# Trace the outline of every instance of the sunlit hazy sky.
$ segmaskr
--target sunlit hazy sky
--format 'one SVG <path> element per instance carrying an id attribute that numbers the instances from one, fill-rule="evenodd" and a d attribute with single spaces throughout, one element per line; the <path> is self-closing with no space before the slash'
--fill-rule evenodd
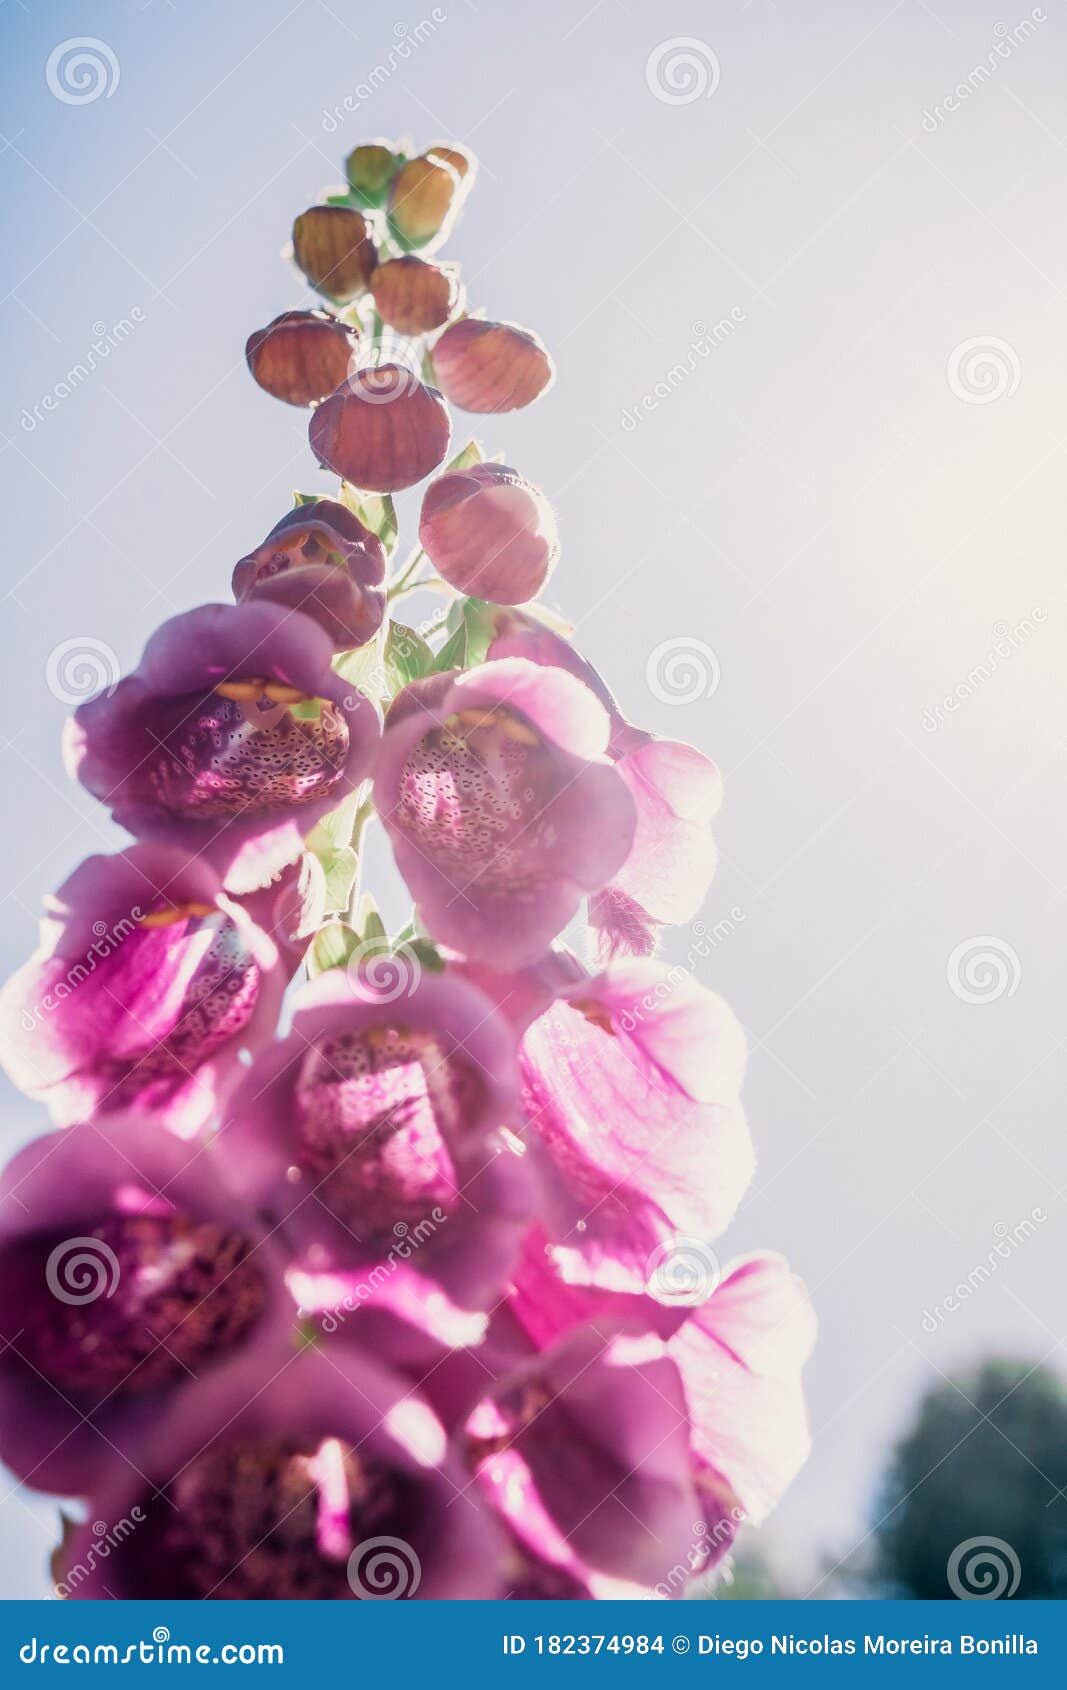
<path id="1" fill-rule="evenodd" d="M 886 1448 L 923 1385 L 993 1347 L 1063 1367 L 1063 989 L 1057 970 L 1065 883 L 1063 559 L 1067 270 L 1067 29 L 1059 0 L 1032 11 L 996 0 L 813 0 L 809 5 L 449 1 L 400 13 L 343 0 L 132 3 L 2 8 L 7 227 L 2 282 L 5 553 L 4 962 L 11 967 L 30 949 L 39 900 L 87 852 L 120 842 L 97 808 L 63 777 L 57 744 L 66 706 L 48 690 L 50 656 L 66 641 L 104 643 L 128 666 L 163 615 L 227 594 L 231 566 L 284 512 L 293 486 L 327 489 L 307 452 L 302 417 L 256 391 L 241 362 L 247 332 L 308 295 L 281 256 L 293 215 L 336 180 L 350 146 L 374 135 L 467 139 L 482 157 L 481 180 L 449 254 L 463 262 L 473 302 L 538 329 L 558 356 L 559 384 L 542 404 L 482 431 L 488 445 L 543 484 L 558 508 L 565 548 L 552 590 L 634 721 L 704 746 L 726 773 L 721 866 L 704 918 L 723 937 L 697 967 L 738 1009 L 753 1042 L 747 1099 L 761 1167 L 728 1245 L 783 1249 L 811 1285 L 823 1328 L 809 1378 L 816 1451 L 765 1535 L 800 1590 L 862 1540 Z M 5 1489 L 0 1515 L 7 1596 L 42 1593 L 55 1505 Z M 53 48 L 80 35 L 104 40 L 119 69 L 107 96 L 73 105 L 50 92 L 45 69 Z M 648 684 L 649 655 L 676 638 L 704 642 L 718 690 L 686 702 Z M 962 1309 L 923 1327 L 929 1312 L 1035 1207 L 1047 1218 Z M 708 88 L 683 104 L 662 99 L 662 42 L 688 36 Z M 992 984 L 950 989 L 950 959 L 971 941 L 993 956 Z M 6 1090 L 8 1146 L 46 1125 L 43 1113 Z M 65 374 L 103 337 L 109 354 L 64 397 Z M 701 934 L 680 932 L 666 954 L 683 960 Z"/>

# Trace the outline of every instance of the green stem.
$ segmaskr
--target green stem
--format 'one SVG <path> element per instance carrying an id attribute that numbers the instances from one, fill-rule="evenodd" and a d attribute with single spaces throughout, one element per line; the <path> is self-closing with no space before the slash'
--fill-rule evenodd
<path id="1" fill-rule="evenodd" d="M 376 814 L 373 798 L 367 797 L 360 804 L 355 813 L 349 844 L 356 854 L 357 862 L 355 875 L 349 899 L 348 916 L 352 916 L 358 906 L 362 891 L 363 867 L 362 841 L 367 826 Z"/>
<path id="2" fill-rule="evenodd" d="M 439 577 L 431 576 L 410 583 L 390 592 L 388 596 L 391 603 L 420 591 L 426 590 L 434 592 L 442 592 L 454 598 L 456 593 L 453 588 Z"/>
<path id="3" fill-rule="evenodd" d="M 394 578 L 387 591 L 387 597 L 390 601 L 405 588 L 413 575 L 425 560 L 425 554 L 421 546 L 416 549 Z"/>

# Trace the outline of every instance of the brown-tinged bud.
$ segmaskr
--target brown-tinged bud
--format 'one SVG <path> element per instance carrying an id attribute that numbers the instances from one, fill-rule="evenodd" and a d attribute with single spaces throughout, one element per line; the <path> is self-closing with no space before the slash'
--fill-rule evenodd
<path id="1" fill-rule="evenodd" d="M 477 170 L 477 161 L 475 155 L 467 148 L 458 143 L 436 144 L 427 149 L 426 156 L 434 160 L 440 160 L 451 166 L 463 183 L 465 191 L 469 190 Z"/>
<path id="2" fill-rule="evenodd" d="M 389 147 L 381 143 L 366 143 L 358 146 L 350 153 L 346 162 L 346 174 L 350 188 L 370 205 L 381 205 L 390 183 L 398 168 L 400 161 Z"/>
<path id="3" fill-rule="evenodd" d="M 385 324 L 406 335 L 420 335 L 441 327 L 448 320 L 455 306 L 458 290 L 454 275 L 414 255 L 407 255 L 389 261 L 377 268 L 372 276 L 370 288 L 378 314 Z"/>
<path id="4" fill-rule="evenodd" d="M 529 404 L 550 386 L 556 373 L 551 359 L 538 337 L 516 325 L 465 318 L 445 329 L 433 347 L 432 362 L 438 384 L 445 397 L 462 409 L 479 413 L 511 411 Z"/>
<path id="5" fill-rule="evenodd" d="M 423 155 L 406 162 L 394 178 L 389 190 L 388 213 L 390 232 L 398 244 L 405 249 L 420 248 L 438 244 L 445 238 L 460 196 L 461 178 L 451 166 L 439 159 L 435 161 Z"/>
<path id="6" fill-rule="evenodd" d="M 356 516 L 334 500 L 322 499 L 300 505 L 277 523 L 261 546 L 236 564 L 232 582 L 234 597 L 239 604 L 251 599 L 263 599 L 312 616 L 328 633 L 338 651 L 361 646 L 373 638 L 384 616 L 385 553 L 380 541 Z"/>
<path id="7" fill-rule="evenodd" d="M 407 368 L 394 362 L 352 372 L 344 386 L 324 401 L 314 412 L 309 427 L 310 446 L 321 463 L 360 489 L 376 492 L 392 492 L 413 485 L 427 476 L 445 459 L 451 429 L 447 407 L 437 391 L 423 385 Z"/>
<path id="8" fill-rule="evenodd" d="M 513 469 L 496 463 L 481 463 L 463 470 L 447 472 L 429 485 L 423 498 L 418 539 L 438 574 L 458 591 L 498 604 L 512 605 L 529 601 L 539 593 L 560 552 L 554 515 L 542 491 Z"/>
<path id="9" fill-rule="evenodd" d="M 324 311 L 290 311 L 280 315 L 266 327 L 253 333 L 246 344 L 245 357 L 252 376 L 265 391 L 289 404 L 301 406 L 317 403 L 343 383 L 359 341 L 358 332 Z"/>
<path id="10" fill-rule="evenodd" d="M 314 206 L 298 216 L 293 224 L 293 244 L 296 263 L 312 287 L 337 303 L 344 303 L 364 294 L 377 261 L 377 253 L 362 214 L 356 210 L 340 206 Z"/>

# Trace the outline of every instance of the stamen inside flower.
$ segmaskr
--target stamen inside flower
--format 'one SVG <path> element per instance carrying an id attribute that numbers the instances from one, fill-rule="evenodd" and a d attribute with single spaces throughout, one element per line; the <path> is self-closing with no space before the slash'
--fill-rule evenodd
<path id="1" fill-rule="evenodd" d="M 137 925 L 145 929 L 156 929 L 175 925 L 180 922 L 193 918 L 209 917 L 217 913 L 217 907 L 212 904 L 194 901 L 188 901 L 149 912 L 136 918 Z"/>
<path id="2" fill-rule="evenodd" d="M 241 1033 L 253 1017 L 262 986 L 262 971 L 237 924 L 211 904 L 190 901 L 146 913 L 138 919 L 138 928 L 97 965 L 116 1024 L 98 1068 L 108 1085 L 106 1101 L 110 1109 L 148 1100 L 153 1089 L 161 1096 L 192 1081 L 198 1067 Z"/>
<path id="3" fill-rule="evenodd" d="M 329 700 L 314 699 L 286 683 L 266 678 L 252 677 L 223 683 L 201 700 L 171 699 L 161 713 L 165 719 L 151 728 L 160 752 L 146 765 L 146 782 L 152 799 L 176 815 L 206 821 L 255 816 L 279 806 L 288 809 L 327 796 L 341 779 L 349 749 L 349 731 L 344 713 Z M 301 707 L 299 719 L 289 707 Z"/>
<path id="4" fill-rule="evenodd" d="M 615 1028 L 613 1019 L 609 1011 L 603 1004 L 591 999 L 571 998 L 569 1002 L 572 1009 L 583 1016 L 586 1021 L 611 1036 L 615 1037 Z"/>
<path id="5" fill-rule="evenodd" d="M 309 702 L 312 695 L 281 681 L 264 677 L 248 677 L 219 683 L 214 689 L 215 694 L 231 701 L 242 703 L 256 703 L 265 698 L 277 703 L 292 704 Z"/>
<path id="6" fill-rule="evenodd" d="M 420 1481 L 331 1436 L 321 1441 L 292 1439 L 228 1445 L 207 1451 L 185 1467 L 160 1496 L 141 1503 L 148 1517 L 139 1531 L 136 1560 L 130 1546 L 131 1572 L 144 1596 L 226 1599 L 353 1599 L 357 1594 L 348 1577 L 348 1558 L 359 1543 L 390 1537 L 406 1545 L 419 1538 L 423 1510 Z"/>
<path id="7" fill-rule="evenodd" d="M 545 742 L 529 724 L 504 707 L 470 708 L 456 712 L 414 746 L 402 771 L 395 820 L 428 858 L 441 863 L 465 885 L 477 877 L 482 887 L 498 885 L 519 894 L 527 881 L 543 876 L 548 804 L 558 782 L 558 772 Z"/>
<path id="8" fill-rule="evenodd" d="M 383 1024 L 366 1032 L 339 1034 L 323 1039 L 305 1055 L 296 1086 L 300 1165 L 316 1180 L 316 1195 L 365 1243 L 381 1251 L 432 1215 L 435 1208 L 451 1214 L 460 1200 L 455 1155 L 462 1152 L 469 1122 L 478 1116 L 484 1085 L 475 1068 L 428 1033 Z"/>
<path id="9" fill-rule="evenodd" d="M 194 1376 L 204 1363 L 224 1356 L 250 1334 L 266 1307 L 266 1281 L 249 1239 L 213 1223 L 182 1216 L 113 1215 L 66 1228 L 61 1234 L 37 1235 L 11 1246 L 4 1254 L 5 1284 L 12 1289 L 6 1326 L 17 1354 L 39 1375 L 82 1401 L 94 1402 L 112 1394 L 136 1394 Z M 19 1333 L 9 1331 L 17 1311 Z"/>

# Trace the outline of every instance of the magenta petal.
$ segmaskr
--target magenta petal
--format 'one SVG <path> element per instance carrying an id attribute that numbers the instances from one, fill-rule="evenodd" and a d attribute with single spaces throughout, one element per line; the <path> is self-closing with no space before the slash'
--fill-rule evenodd
<path id="1" fill-rule="evenodd" d="M 388 1364 L 388 1354 L 367 1355 L 342 1342 L 321 1345 L 259 1352 L 186 1387 L 138 1455 L 138 1471 L 131 1466 L 91 1492 L 87 1522 L 77 1530 L 66 1555 L 67 1565 L 92 1569 L 88 1577 L 66 1581 L 75 1598 L 285 1599 L 298 1598 L 460 1600 L 496 1597 L 500 1587 L 502 1534 L 472 1488 L 467 1501 L 449 1506 L 468 1484 L 429 1405 Z M 94 1553 L 90 1521 L 132 1519 L 138 1524 L 105 1561 Z"/>
<path id="2" fill-rule="evenodd" d="M 700 752 L 684 743 L 659 740 L 629 725 L 594 668 L 562 638 L 520 611 L 501 611 L 497 619 L 499 631 L 489 650 L 490 659 L 524 658 L 538 665 L 560 668 L 582 680 L 604 705 L 611 723 L 609 754 L 635 803 L 636 826 L 631 851 L 611 883 L 590 898 L 590 921 L 599 933 L 605 958 L 627 954 L 648 955 L 655 949 L 658 926 L 690 921 L 702 903 L 715 870 L 716 856 L 712 827 L 722 796 L 721 779 L 715 765 Z"/>
<path id="3" fill-rule="evenodd" d="M 634 805 L 624 783 L 603 756 L 609 730 L 608 716 L 589 690 L 563 672 L 512 660 L 484 665 L 459 677 L 436 676 L 405 689 L 388 716 L 374 793 L 400 869 L 433 936 L 457 952 L 504 972 L 536 962 L 578 909 L 584 896 L 609 880 L 626 858 L 634 832 Z"/>
<path id="4" fill-rule="evenodd" d="M 780 1257 L 764 1253 L 735 1264 L 707 1302 L 695 1309 L 669 1342 L 669 1350 L 681 1370 L 691 1423 L 694 1458 L 708 1477 L 710 1495 L 729 1490 L 747 1521 L 759 1523 L 780 1497 L 807 1457 L 810 1441 L 801 1383 L 801 1371 L 815 1338 L 815 1318 L 804 1287 Z"/>
<path id="5" fill-rule="evenodd" d="M 467 1432 L 475 1460 L 483 1440 L 487 1451 L 478 1468 L 481 1487 L 519 1531 L 531 1531 L 530 1515 L 517 1512 L 524 1492 L 515 1475 L 525 1467 L 546 1514 L 580 1559 L 601 1572 L 651 1587 L 661 1580 L 690 1539 L 701 1510 L 690 1477 L 687 1418 L 680 1377 L 659 1339 L 605 1338 L 586 1328 L 516 1370 L 515 1375 L 472 1415 Z"/>
<path id="6" fill-rule="evenodd" d="M 642 950 L 641 941 L 629 939 L 629 922 L 646 921 L 654 934 L 655 925 L 684 923 L 696 915 L 707 893 L 717 862 L 711 823 L 721 803 L 722 783 L 716 767 L 696 749 L 677 742 L 650 740 L 620 758 L 616 766 L 634 799 L 637 824 L 630 855 L 599 902 L 591 902 L 590 917 L 605 937 L 610 955 L 625 949 Z"/>
<path id="7" fill-rule="evenodd" d="M 574 955 L 564 948 L 555 948 L 533 963 L 508 973 L 498 972 L 486 964 L 448 954 L 448 969 L 476 986 L 509 1021 L 521 1036 L 533 1022 L 546 1012 L 553 1002 L 587 977 L 586 971 Z"/>
<path id="8" fill-rule="evenodd" d="M 616 966 L 571 992 L 570 1001 L 558 1003 L 527 1032 L 521 1052 L 528 1137 L 546 1166 L 545 1228 L 569 1277 L 622 1291 L 643 1289 L 650 1279 L 652 1252 L 681 1238 L 713 1239 L 728 1222 L 753 1171 L 752 1149 L 738 1097 L 744 1064 L 744 1036 L 728 1007 L 690 978 L 647 962 Z"/>
<path id="9" fill-rule="evenodd" d="M 333 641 L 311 617 L 270 602 L 250 602 L 236 606 L 207 605 L 167 621 L 149 640 L 138 669 L 110 691 L 81 706 L 69 724 L 65 746 L 69 770 L 110 807 L 115 819 L 136 836 L 180 845 L 207 858 L 222 873 L 227 890 L 242 893 L 259 888 L 299 855 L 304 835 L 370 772 L 380 730 L 374 707 L 332 671 Z M 243 704 L 214 689 L 257 676 L 322 701 L 316 720 L 296 719 L 286 705 L 265 698 Z"/>
<path id="10" fill-rule="evenodd" d="M 285 1226 L 306 1279 L 300 1292 L 316 1310 L 330 1307 L 330 1293 L 314 1282 L 332 1276 L 350 1313 L 371 1303 L 460 1344 L 472 1340 L 470 1312 L 483 1313 L 501 1294 L 533 1205 L 528 1161 L 498 1130 L 514 1116 L 517 1095 L 516 1034 L 477 990 L 449 973 L 414 975 L 400 992 L 378 993 L 372 980 L 334 970 L 313 981 L 294 999 L 293 1033 L 258 1059 L 231 1103 L 220 1141 L 250 1200 Z"/>
<path id="11" fill-rule="evenodd" d="M 324 499 L 303 504 L 290 511 L 274 528 L 259 548 L 236 563 L 231 586 L 238 603 L 259 598 L 307 613 L 323 628 L 338 651 L 362 646 L 375 636 L 385 612 L 385 556 L 380 540 L 345 507 L 335 501 Z"/>
<path id="12" fill-rule="evenodd" d="M 224 896 L 214 869 L 174 847 L 144 843 L 116 856 L 87 858 L 49 901 L 38 950 L 0 992 L 0 1059 L 17 1085 L 48 1104 L 56 1123 L 67 1124 L 90 1113 L 139 1107 L 186 1137 L 204 1125 L 237 1076 L 242 1050 L 260 1046 L 273 1035 L 286 979 L 277 948 L 241 907 Z M 189 906 L 189 915 L 163 927 L 144 926 L 144 917 Z"/>
<path id="13" fill-rule="evenodd" d="M 281 1342 L 293 1325 L 295 1310 L 284 1288 L 279 1251 L 252 1213 L 232 1195 L 211 1152 L 190 1147 L 137 1115 L 119 1115 L 38 1138 L 7 1164 L 0 1184 L 0 1456 L 26 1483 L 63 1494 L 81 1494 L 102 1475 L 137 1459 L 138 1448 L 165 1406 L 193 1372 L 204 1379 L 232 1356 Z"/>

